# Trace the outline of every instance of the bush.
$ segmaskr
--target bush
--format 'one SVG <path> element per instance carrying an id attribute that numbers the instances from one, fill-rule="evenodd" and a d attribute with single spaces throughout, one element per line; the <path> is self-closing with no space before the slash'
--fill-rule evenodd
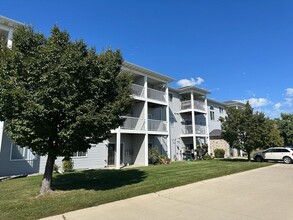
<path id="1" fill-rule="evenodd" d="M 74 163 L 71 158 L 67 159 L 64 159 L 62 162 L 63 173 L 64 172 L 70 172 L 74 171 Z"/>
<path id="2" fill-rule="evenodd" d="M 54 163 L 53 170 L 54 172 L 58 172 L 59 168 L 59 166 L 55 164 Z"/>
<path id="3" fill-rule="evenodd" d="M 197 145 L 196 151 L 197 155 L 197 159 L 201 159 L 200 160 L 204 159 L 204 156 L 207 154 L 208 150 L 208 146 L 207 144 L 203 144 L 201 145 Z"/>
<path id="4" fill-rule="evenodd" d="M 214 154 L 215 158 L 224 158 L 225 152 L 225 150 L 223 149 L 218 149 L 218 148 L 214 150 Z"/>
<path id="5" fill-rule="evenodd" d="M 207 154 L 206 153 L 203 157 L 203 160 L 212 160 L 213 158 L 211 155 Z"/>
<path id="6" fill-rule="evenodd" d="M 168 164 L 170 163 L 170 159 L 165 155 L 161 155 L 159 152 L 159 151 L 158 147 L 154 147 L 156 148 L 151 148 L 149 149 L 149 153 L 148 158 L 149 164 Z"/>
<path id="7" fill-rule="evenodd" d="M 149 164 L 158 164 L 160 161 L 160 155 L 159 151 L 157 147 L 153 148 L 149 148 L 148 155 Z"/>

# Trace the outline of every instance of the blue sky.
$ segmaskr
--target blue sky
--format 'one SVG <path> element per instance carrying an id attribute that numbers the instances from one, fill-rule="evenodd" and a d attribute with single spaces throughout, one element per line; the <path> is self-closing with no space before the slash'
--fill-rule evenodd
<path id="1" fill-rule="evenodd" d="M 280 112 L 293 113 L 293 0 L 146 0 L 61 0 L 26 0 L 1 0 L 0 9 L 0 15 L 28 24 L 32 24 L 36 31 L 40 31 L 48 35 L 54 23 L 68 31 L 73 39 L 83 39 L 90 47 L 95 46 L 98 52 L 109 46 L 113 49 L 120 48 L 125 60 L 152 70 L 159 73 L 173 77 L 177 80 L 170 86 L 177 87 L 188 85 L 194 85 L 212 92 L 208 97 L 220 101 L 235 100 L 250 101 L 256 110 L 265 112 L 268 117 L 280 117 Z"/>

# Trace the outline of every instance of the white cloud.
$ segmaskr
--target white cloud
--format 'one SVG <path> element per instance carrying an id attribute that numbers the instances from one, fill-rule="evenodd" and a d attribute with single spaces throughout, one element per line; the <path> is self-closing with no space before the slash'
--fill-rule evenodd
<path id="1" fill-rule="evenodd" d="M 280 109 L 282 106 L 282 105 L 279 101 L 279 103 L 274 104 L 273 109 L 276 111 L 280 111 Z"/>
<path id="2" fill-rule="evenodd" d="M 286 91 L 286 95 L 289 97 L 293 97 L 293 88 L 287 88 Z"/>
<path id="3" fill-rule="evenodd" d="M 264 98 L 251 98 L 247 100 L 244 102 L 249 101 L 249 103 L 250 103 L 252 107 L 257 108 L 265 106 L 271 103 L 268 99 Z"/>
<path id="4" fill-rule="evenodd" d="M 293 98 L 285 98 L 285 100 L 284 104 L 288 106 L 292 106 L 292 104 Z"/>
<path id="5" fill-rule="evenodd" d="M 177 84 L 181 87 L 191 86 L 200 85 L 204 82 L 204 79 L 200 78 L 202 77 L 197 77 L 195 80 L 194 78 L 188 79 L 182 79 L 177 82 Z"/>

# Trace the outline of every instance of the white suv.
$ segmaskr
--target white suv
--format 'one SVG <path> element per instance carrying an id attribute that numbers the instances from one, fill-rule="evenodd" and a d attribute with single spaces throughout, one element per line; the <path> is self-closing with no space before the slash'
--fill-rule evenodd
<path id="1" fill-rule="evenodd" d="M 271 160 L 278 161 L 284 161 L 284 163 L 289 164 L 293 161 L 293 148 L 287 147 L 272 147 L 274 148 L 269 148 L 261 152 L 255 153 L 253 157 L 255 162 L 256 161 L 259 162 Z"/>

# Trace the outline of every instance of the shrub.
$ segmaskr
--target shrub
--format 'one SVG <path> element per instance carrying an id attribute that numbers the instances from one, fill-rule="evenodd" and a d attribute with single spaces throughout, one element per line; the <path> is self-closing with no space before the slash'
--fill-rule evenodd
<path id="1" fill-rule="evenodd" d="M 67 159 L 64 159 L 62 162 L 63 173 L 64 172 L 70 172 L 74 171 L 74 163 L 71 158 Z"/>
<path id="2" fill-rule="evenodd" d="M 170 163 L 170 159 L 165 155 L 161 155 L 159 152 L 159 150 L 157 146 L 154 148 L 150 148 L 149 150 L 148 161 L 149 159 L 149 164 L 168 164 Z"/>
<path id="3" fill-rule="evenodd" d="M 53 170 L 54 172 L 58 172 L 59 168 L 59 166 L 55 164 L 54 163 Z"/>
<path id="4" fill-rule="evenodd" d="M 159 163 L 162 164 L 170 164 L 171 161 L 170 160 L 166 155 L 160 155 L 159 158 Z"/>
<path id="5" fill-rule="evenodd" d="M 212 160 L 213 158 L 211 155 L 207 154 L 203 156 L 203 160 Z"/>
<path id="6" fill-rule="evenodd" d="M 216 158 L 224 158 L 225 152 L 225 150 L 223 149 L 218 149 L 218 148 L 214 150 L 215 159 Z"/>
<path id="7" fill-rule="evenodd" d="M 208 150 L 208 146 L 207 144 L 203 144 L 201 145 L 197 145 L 196 151 L 197 155 L 197 159 L 204 159 L 204 156 L 207 154 Z"/>
<path id="8" fill-rule="evenodd" d="M 149 148 L 148 156 L 149 164 L 156 164 L 160 162 L 160 155 L 159 151 L 157 147 L 153 148 Z"/>

